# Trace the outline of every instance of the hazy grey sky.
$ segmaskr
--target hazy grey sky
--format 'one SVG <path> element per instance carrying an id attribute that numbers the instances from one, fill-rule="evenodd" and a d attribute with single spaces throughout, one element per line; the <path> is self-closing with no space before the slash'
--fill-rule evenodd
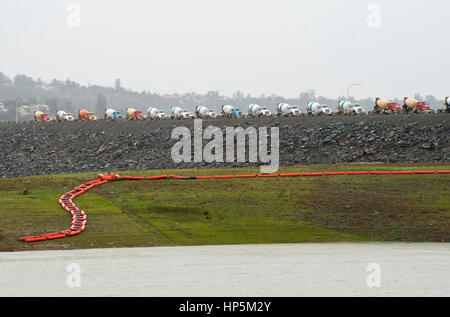
<path id="1" fill-rule="evenodd" d="M 448 17 L 450 2 L 443 0 L 276 0 L 167 0 L 143 1 L 81 0 L 77 1 L 49 0 L 1 0 L 0 5 L 0 71 L 12 77 L 20 73 L 45 80 L 69 78 L 84 85 L 88 83 L 113 86 L 115 78 L 121 78 L 123 85 L 128 88 L 163 93 L 220 90 L 227 96 L 238 90 L 255 95 L 275 93 L 287 97 L 296 97 L 302 91 L 315 88 L 320 95 L 335 97 L 345 94 L 348 84 L 360 82 L 361 86 L 352 88 L 351 94 L 357 97 L 375 96 L 402 97 L 417 93 L 432 94 L 439 98 L 450 95 L 450 21 Z M 76 12 L 70 3 L 78 4 L 80 9 L 80 24 L 77 28 Z"/>

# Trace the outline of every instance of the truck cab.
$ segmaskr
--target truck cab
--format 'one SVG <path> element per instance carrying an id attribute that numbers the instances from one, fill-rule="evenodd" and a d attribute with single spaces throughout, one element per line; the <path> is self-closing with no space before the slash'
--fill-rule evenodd
<path id="1" fill-rule="evenodd" d="M 398 113 L 400 112 L 402 108 L 400 104 L 393 102 L 392 102 L 388 104 L 387 111 L 390 112 L 394 113 Z"/>
<path id="2" fill-rule="evenodd" d="M 320 105 L 317 113 L 319 115 L 325 114 L 326 115 L 332 115 L 332 112 L 330 108 L 326 105 Z"/>
<path id="3" fill-rule="evenodd" d="M 241 117 L 243 115 L 241 110 L 239 109 L 233 109 L 231 113 L 233 117 Z"/>
<path id="4" fill-rule="evenodd" d="M 433 113 L 433 110 L 429 104 L 425 101 L 422 101 L 418 102 L 415 110 L 413 111 L 417 113 L 419 112 L 422 113 Z"/>
<path id="5" fill-rule="evenodd" d="M 288 114 L 292 116 L 298 116 L 302 115 L 302 114 L 300 110 L 300 109 L 295 106 L 289 106 Z"/>
<path id="6" fill-rule="evenodd" d="M 117 111 L 113 113 L 113 118 L 116 119 L 122 119 L 123 117 L 123 115 L 119 112 Z"/>
<path id="7" fill-rule="evenodd" d="M 194 116 L 192 115 L 191 117 L 191 115 L 187 109 L 182 109 L 179 114 L 179 117 L 183 119 L 188 119 L 192 117 Z"/>
<path id="8" fill-rule="evenodd" d="M 365 114 L 365 112 L 363 108 L 358 104 L 355 104 L 352 108 L 352 112 L 356 115 L 361 115 Z"/>
<path id="9" fill-rule="evenodd" d="M 262 107 L 260 110 L 259 114 L 261 115 L 259 116 L 263 116 L 270 117 L 272 115 L 271 111 L 265 107 Z"/>
<path id="10" fill-rule="evenodd" d="M 207 112 L 206 116 L 209 118 L 216 118 L 217 116 L 215 112 L 211 109 L 208 109 Z"/>
<path id="11" fill-rule="evenodd" d="M 157 110 L 155 114 L 155 118 L 160 119 L 165 119 L 167 116 L 164 111 L 158 110 Z"/>

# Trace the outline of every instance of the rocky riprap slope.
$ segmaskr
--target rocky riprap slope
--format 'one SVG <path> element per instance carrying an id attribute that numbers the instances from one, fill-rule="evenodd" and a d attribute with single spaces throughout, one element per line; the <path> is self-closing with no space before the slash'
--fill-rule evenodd
<path id="1" fill-rule="evenodd" d="M 171 149 L 176 141 L 171 139 L 172 129 L 177 126 L 193 127 L 193 121 L 143 121 L 39 123 L 0 124 L 1 149 L 0 154 L 0 178 L 34 175 L 92 171 L 97 172 L 143 169 L 195 168 L 260 166 L 253 163 L 174 163 L 171 158 Z M 203 129 L 210 125 L 216 126 L 224 131 L 226 126 L 241 127 L 255 126 L 280 127 L 280 166 L 313 164 L 372 162 L 449 162 L 450 131 L 449 127 L 450 115 L 444 114 L 428 115 L 372 116 L 350 117 L 316 117 L 253 119 L 219 119 L 203 121 Z"/>

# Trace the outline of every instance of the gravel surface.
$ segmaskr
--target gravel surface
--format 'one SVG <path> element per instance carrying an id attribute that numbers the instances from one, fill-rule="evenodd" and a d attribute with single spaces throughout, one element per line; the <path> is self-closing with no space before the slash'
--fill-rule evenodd
<path id="1" fill-rule="evenodd" d="M 86 122 L 46 123 L 0 123 L 0 138 L 2 145 L 0 156 L 0 178 L 34 175 L 92 171 L 112 171 L 144 169 L 193 168 L 261 166 L 261 163 L 174 163 L 171 157 L 171 148 L 178 141 L 171 139 L 171 131 L 178 126 L 184 126 L 193 129 L 193 120 L 175 120 L 147 121 Z M 375 162 L 449 162 L 450 126 L 450 114 L 410 115 L 349 116 L 247 119 L 225 119 L 203 120 L 203 128 L 212 125 L 225 131 L 225 127 L 279 127 L 280 139 L 280 166 L 312 164 Z M 204 144 L 210 141 L 205 139 Z"/>

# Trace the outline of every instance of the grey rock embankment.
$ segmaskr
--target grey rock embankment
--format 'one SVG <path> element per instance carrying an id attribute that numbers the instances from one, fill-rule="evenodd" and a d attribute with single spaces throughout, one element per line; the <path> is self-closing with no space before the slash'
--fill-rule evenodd
<path id="1" fill-rule="evenodd" d="M 172 130 L 179 125 L 193 129 L 193 121 L 180 121 L 176 120 L 154 121 L 143 121 L 40 123 L 0 123 L 1 150 L 0 155 L 0 178 L 35 175 L 93 171 L 99 172 L 141 169 L 200 168 L 261 166 L 261 163 L 228 163 L 224 162 L 174 163 L 171 157 L 171 149 L 178 140 L 171 139 Z M 225 133 L 225 127 L 278 127 L 280 136 L 280 166 L 316 164 L 374 162 L 449 162 L 450 128 L 450 114 L 434 114 L 432 115 L 410 115 L 386 116 L 273 118 L 269 119 L 225 119 L 203 120 L 203 129 L 210 125 L 217 127 Z"/>

